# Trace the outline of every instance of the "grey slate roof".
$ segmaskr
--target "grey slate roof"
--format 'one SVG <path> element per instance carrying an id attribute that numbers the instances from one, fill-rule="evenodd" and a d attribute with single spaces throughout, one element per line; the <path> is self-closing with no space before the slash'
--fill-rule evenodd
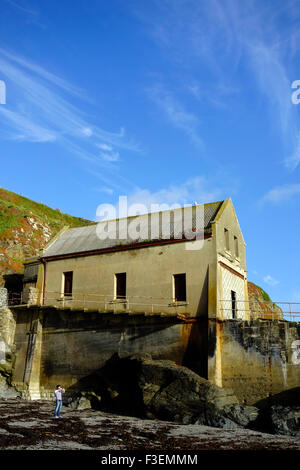
<path id="1" fill-rule="evenodd" d="M 87 252 L 107 249 L 115 247 L 135 245 L 153 241 L 172 239 L 180 239 L 185 238 L 182 234 L 183 229 L 187 239 L 195 234 L 200 229 L 207 231 L 210 227 L 223 202 L 223 201 L 213 203 L 194 206 L 183 209 L 176 209 L 172 211 L 166 211 L 125 218 L 107 222 L 99 222 L 98 224 L 75 228 L 68 229 L 55 239 L 48 244 L 43 253 L 42 257 L 48 257 Z M 123 228 L 127 222 L 128 231 Z"/>

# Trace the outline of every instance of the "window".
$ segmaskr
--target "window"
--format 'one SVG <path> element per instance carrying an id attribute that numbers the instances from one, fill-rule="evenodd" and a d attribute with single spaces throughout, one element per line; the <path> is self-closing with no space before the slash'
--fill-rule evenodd
<path id="1" fill-rule="evenodd" d="M 239 256 L 239 248 L 238 239 L 235 235 L 234 237 L 234 243 L 235 257 L 238 258 Z"/>
<path id="2" fill-rule="evenodd" d="M 225 246 L 225 250 L 229 251 L 229 232 L 225 227 L 224 230 L 224 236 Z"/>
<path id="3" fill-rule="evenodd" d="M 117 273 L 119 274 L 115 274 L 115 298 L 118 299 L 126 299 L 126 273 Z"/>
<path id="4" fill-rule="evenodd" d="M 64 272 L 63 275 L 64 286 L 63 288 L 64 292 L 64 296 L 71 296 L 72 294 L 73 275 L 73 272 L 71 271 L 69 272 Z"/>
<path id="5" fill-rule="evenodd" d="M 186 302 L 186 275 L 184 272 L 183 274 L 179 274 L 173 275 L 174 283 L 174 299 L 175 301 L 179 301 Z"/>
<path id="6" fill-rule="evenodd" d="M 235 291 L 231 291 L 231 296 L 232 312 L 232 317 L 233 319 L 236 318 L 237 309 L 236 304 L 236 293 Z"/>

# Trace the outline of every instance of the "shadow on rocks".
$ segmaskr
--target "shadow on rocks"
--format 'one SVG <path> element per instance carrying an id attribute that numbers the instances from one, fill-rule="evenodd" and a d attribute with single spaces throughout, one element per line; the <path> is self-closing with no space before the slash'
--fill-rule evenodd
<path id="1" fill-rule="evenodd" d="M 246 427 L 257 418 L 258 408 L 240 405 L 232 390 L 218 387 L 189 369 L 178 365 L 168 360 L 153 360 L 149 354 L 141 356 L 137 355 L 121 358 L 116 353 L 103 367 L 89 376 L 82 379 L 66 391 L 65 401 L 71 408 L 80 409 L 91 408 L 135 417 L 166 420 L 184 424 L 200 424 L 230 429 L 241 427 Z"/>
<path id="2" fill-rule="evenodd" d="M 281 392 L 259 401 L 255 405 L 259 410 L 258 418 L 252 423 L 251 428 L 264 432 L 283 435 L 288 435 L 296 437 L 300 437 L 300 386 L 292 389 Z"/>

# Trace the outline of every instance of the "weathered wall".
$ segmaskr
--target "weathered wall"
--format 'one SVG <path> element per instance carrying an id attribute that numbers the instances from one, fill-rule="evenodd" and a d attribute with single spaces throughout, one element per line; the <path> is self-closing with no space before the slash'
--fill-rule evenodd
<path id="1" fill-rule="evenodd" d="M 126 272 L 126 293 L 129 304 L 129 310 L 136 312 L 156 312 L 175 313 L 174 307 L 173 274 L 186 273 L 187 301 L 180 307 L 177 303 L 176 310 L 181 313 L 196 316 L 207 313 L 207 306 L 208 274 L 210 263 L 215 261 L 215 254 L 212 248 L 212 242 L 210 238 L 204 241 L 203 249 L 191 250 L 194 241 L 175 243 L 164 245 L 133 249 L 96 255 L 50 261 L 46 263 L 45 290 L 44 301 L 46 305 L 62 305 L 61 298 L 63 273 L 67 271 L 73 271 L 73 301 L 64 300 L 66 305 L 82 308 L 85 301 L 85 307 L 92 308 L 103 308 L 110 301 L 114 301 L 114 290 L 115 274 Z"/>
<path id="2" fill-rule="evenodd" d="M 13 345 L 15 330 L 15 326 L 16 324 L 14 316 L 12 312 L 7 305 L 7 288 L 0 288 L 0 334 L 6 343 L 10 345 Z"/>
<path id="3" fill-rule="evenodd" d="M 15 338 L 17 357 L 13 380 L 14 384 L 22 391 L 29 387 L 32 392 L 28 395 L 38 398 L 40 388 L 41 396 L 47 396 L 58 383 L 63 383 L 65 387 L 76 387 L 80 379 L 89 375 L 99 369 L 116 353 L 123 356 L 139 353 L 150 353 L 155 359 L 171 359 L 178 363 L 198 370 L 206 359 L 206 343 L 201 343 L 201 337 L 206 337 L 199 326 L 195 327 L 195 323 L 184 323 L 175 317 L 118 314 L 114 315 L 95 312 L 71 311 L 56 310 L 52 308 L 41 309 L 32 307 L 30 308 L 16 308 L 18 319 Z M 202 326 L 206 329 L 207 322 Z"/>
<path id="4" fill-rule="evenodd" d="M 13 346 L 16 323 L 12 312 L 7 306 L 7 288 L 0 288 L 0 397 L 10 398 L 16 396 L 16 392 L 10 385 L 11 379 L 13 372 L 15 355 L 14 354 L 14 344 Z"/>
<path id="5" fill-rule="evenodd" d="M 228 319 L 232 318 L 231 290 L 236 291 L 236 318 L 244 320 L 249 320 L 247 279 L 245 242 L 239 224 L 231 199 L 228 199 L 217 215 L 213 227 L 213 238 L 215 238 L 217 258 L 217 300 L 218 318 L 224 318 Z M 227 248 L 225 242 L 224 229 L 228 230 L 228 242 L 229 246 Z M 236 237 L 238 246 L 238 253 L 236 253 L 235 242 L 234 237 Z"/>
<path id="6" fill-rule="evenodd" d="M 208 350 L 208 378 L 219 386 L 232 388 L 241 402 L 246 400 L 250 405 L 270 395 L 274 395 L 282 391 L 300 386 L 300 323 L 282 321 L 260 320 L 254 320 L 247 322 L 237 320 L 217 321 L 210 320 L 209 325 Z"/>
<path id="7" fill-rule="evenodd" d="M 233 389 L 241 403 L 245 402 L 252 404 L 270 395 L 300 386 L 300 324 L 283 321 L 255 320 L 250 321 L 232 320 L 216 320 L 201 318 L 197 321 L 185 322 L 173 316 L 122 314 L 60 310 L 49 307 L 40 308 L 36 307 L 15 307 L 17 322 L 15 338 L 17 357 L 14 372 L 13 383 L 21 390 L 29 389 L 31 398 L 47 397 L 58 383 L 62 383 L 66 387 L 80 387 L 79 380 L 98 370 L 116 353 L 122 356 L 145 353 L 149 353 L 156 359 L 169 359 L 188 367 L 203 377 L 220 386 Z"/>

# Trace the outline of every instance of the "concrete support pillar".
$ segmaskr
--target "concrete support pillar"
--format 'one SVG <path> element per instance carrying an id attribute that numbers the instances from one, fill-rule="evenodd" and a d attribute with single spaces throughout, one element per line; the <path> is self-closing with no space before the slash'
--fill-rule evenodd
<path id="1" fill-rule="evenodd" d="M 40 368 L 41 364 L 42 342 L 42 335 L 43 331 L 42 322 L 42 316 L 39 310 L 37 309 L 31 320 L 30 327 L 28 334 L 28 341 L 26 358 L 24 372 L 24 382 L 26 389 L 26 393 L 25 391 L 26 398 L 33 400 L 40 399 Z"/>
<path id="2" fill-rule="evenodd" d="M 217 263 L 214 262 L 209 264 L 208 283 L 208 318 L 214 319 L 216 318 L 218 313 L 217 310 L 217 301 L 218 303 L 217 294 Z"/>

